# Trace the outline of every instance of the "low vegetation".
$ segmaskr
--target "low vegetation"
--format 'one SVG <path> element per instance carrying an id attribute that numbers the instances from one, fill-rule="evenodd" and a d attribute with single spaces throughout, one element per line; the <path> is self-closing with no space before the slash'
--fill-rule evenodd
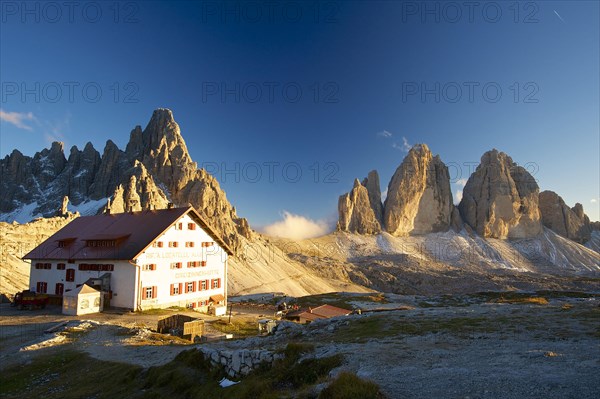
<path id="1" fill-rule="evenodd" d="M 315 384 L 325 382 L 331 370 L 342 365 L 343 359 L 341 355 L 318 358 L 310 357 L 302 358 L 314 350 L 311 344 L 291 343 L 282 351 L 285 356 L 271 367 L 265 366 L 254 371 L 236 385 L 222 389 L 218 383 L 225 375 L 222 369 L 212 367 L 199 351 L 194 349 L 181 352 L 174 360 L 164 365 L 145 370 L 137 366 L 98 360 L 73 349 L 52 350 L 33 359 L 31 363 L 6 370 L 0 377 L 0 390 L 2 398 L 42 397 L 50 399 L 77 399 L 86 397 L 103 398 L 126 397 L 130 398 L 199 397 L 231 399 L 242 398 L 273 398 L 288 397 L 293 394 L 300 394 L 310 397 L 317 397 L 312 394 Z M 334 398 L 357 397 L 353 396 L 340 396 L 336 392 Z M 363 387 L 357 385 L 358 392 L 362 392 Z"/>
<path id="2" fill-rule="evenodd" d="M 351 373 L 347 372 L 342 372 L 339 376 L 326 387 L 319 395 L 319 399 L 378 399 L 384 397 L 376 383 L 362 379 Z"/>
<path id="3" fill-rule="evenodd" d="M 383 293 L 376 293 L 360 295 L 354 295 L 335 293 L 329 293 L 327 294 L 311 295 L 297 298 L 294 300 L 289 302 L 288 304 L 296 304 L 302 308 L 315 307 L 325 304 L 327 304 L 341 308 L 351 310 L 355 307 L 356 302 L 386 304 L 388 301 Z"/>
<path id="4" fill-rule="evenodd" d="M 235 338 L 254 336 L 258 335 L 258 324 L 256 319 L 244 318 L 233 318 L 230 323 L 227 318 L 214 321 L 209 325 L 213 328 L 226 334 L 233 334 Z"/>

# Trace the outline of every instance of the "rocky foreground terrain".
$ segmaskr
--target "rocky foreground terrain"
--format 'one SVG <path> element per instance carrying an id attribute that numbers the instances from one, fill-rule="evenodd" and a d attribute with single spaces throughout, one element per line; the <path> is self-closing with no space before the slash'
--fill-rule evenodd
<path id="1" fill-rule="evenodd" d="M 154 395 L 202 393 L 206 397 L 240 398 L 259 397 L 316 397 L 342 373 L 349 373 L 376 384 L 383 396 L 365 396 L 369 398 L 539 398 L 595 398 L 600 387 L 597 372 L 600 365 L 599 330 L 600 307 L 598 295 L 547 291 L 527 294 L 502 293 L 432 296 L 393 295 L 325 295 L 298 299 L 299 303 L 325 303 L 362 309 L 362 314 L 315 321 L 309 325 L 281 322 L 272 336 L 255 337 L 257 316 L 234 314 L 234 325 L 243 317 L 250 328 L 242 335 L 234 333 L 234 340 L 218 340 L 195 345 L 149 331 L 158 316 L 147 314 L 103 314 L 74 318 L 55 313 L 21 312 L 3 309 L 3 313 L 17 312 L 10 318 L 1 318 L 2 340 L 1 376 L 3 397 L 13 398 L 43 394 L 47 398 L 80 397 L 109 397 L 114 390 L 131 397 L 150 397 Z M 86 377 L 109 374 L 117 369 L 109 384 Z M 43 334 L 43 330 L 64 320 L 69 322 L 52 334 Z M 218 386 L 223 375 L 240 384 L 228 388 Z M 207 328 L 219 321 L 206 315 Z M 82 367 L 88 372 L 81 376 L 75 371 Z"/>

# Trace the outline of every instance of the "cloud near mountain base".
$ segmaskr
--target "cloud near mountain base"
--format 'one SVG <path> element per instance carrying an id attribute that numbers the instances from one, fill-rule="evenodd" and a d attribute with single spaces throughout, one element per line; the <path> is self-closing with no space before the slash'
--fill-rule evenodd
<path id="1" fill-rule="evenodd" d="M 282 216 L 283 220 L 278 221 L 263 227 L 259 230 L 264 233 L 273 236 L 285 238 L 295 239 L 297 240 L 318 237 L 329 233 L 332 229 L 328 223 L 322 220 L 315 221 L 300 215 L 293 214 L 287 211 L 283 211 Z"/>

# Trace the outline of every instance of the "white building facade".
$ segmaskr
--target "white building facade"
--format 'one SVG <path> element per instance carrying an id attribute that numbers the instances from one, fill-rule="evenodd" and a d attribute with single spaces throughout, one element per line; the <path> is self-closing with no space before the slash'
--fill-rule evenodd
<path id="1" fill-rule="evenodd" d="M 31 260 L 30 289 L 39 292 L 62 297 L 67 292 L 75 289 L 86 283 L 103 291 L 105 306 L 138 310 L 176 306 L 206 311 L 227 306 L 227 265 L 231 250 L 210 228 L 192 206 L 186 208 L 84 217 L 77 218 L 24 257 Z"/>

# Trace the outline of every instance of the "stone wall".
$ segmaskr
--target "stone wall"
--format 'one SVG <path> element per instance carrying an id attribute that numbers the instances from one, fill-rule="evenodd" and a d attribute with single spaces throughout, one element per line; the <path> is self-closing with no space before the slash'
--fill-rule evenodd
<path id="1" fill-rule="evenodd" d="M 210 361 L 211 365 L 215 367 L 224 367 L 226 374 L 231 378 L 239 378 L 245 376 L 262 364 L 266 364 L 270 365 L 277 359 L 283 358 L 283 354 L 277 354 L 267 350 L 250 350 L 246 349 L 230 350 L 224 350 L 212 348 L 199 348 L 205 358 Z"/>

